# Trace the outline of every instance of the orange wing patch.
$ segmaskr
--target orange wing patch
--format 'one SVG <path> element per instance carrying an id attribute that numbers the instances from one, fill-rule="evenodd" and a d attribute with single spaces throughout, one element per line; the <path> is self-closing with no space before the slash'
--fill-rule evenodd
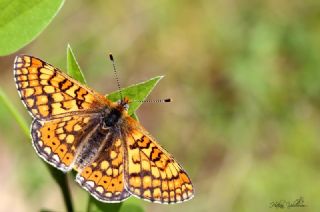
<path id="1" fill-rule="evenodd" d="M 39 59 L 28 56 L 18 56 L 15 61 L 14 68 L 15 81 L 21 98 L 31 115 L 36 118 L 41 119 L 46 119 L 64 116 L 67 113 L 79 111 L 86 111 L 95 110 L 111 103 L 101 95 L 91 90 L 52 66 Z"/>
<path id="2" fill-rule="evenodd" d="M 101 152 L 95 160 L 90 164 L 82 169 L 78 175 L 77 174 L 76 180 L 82 187 L 88 191 L 97 199 L 104 202 L 119 202 L 127 199 L 130 195 L 126 190 L 124 186 L 123 153 L 123 147 L 121 141 L 118 139 L 112 142 L 114 143 L 111 146 Z"/>
<path id="3" fill-rule="evenodd" d="M 133 130 L 125 137 L 127 148 L 127 156 L 125 166 L 125 178 L 129 192 L 136 196 L 149 201 L 161 203 L 179 203 L 190 199 L 193 197 L 194 193 L 193 187 L 189 178 L 186 173 L 181 167 L 173 158 L 169 153 L 164 150 L 161 146 L 157 144 L 155 140 L 146 134 L 139 130 Z"/>
<path id="4" fill-rule="evenodd" d="M 48 122 L 43 122 L 36 120 L 34 120 L 31 127 L 32 131 L 32 135 L 33 145 L 40 157 L 55 167 L 65 172 L 71 170 L 73 167 L 73 163 L 76 157 L 77 149 L 80 144 L 82 140 L 91 129 L 96 124 L 93 118 L 89 116 L 74 116 L 72 117 L 66 117 L 52 120 Z"/>

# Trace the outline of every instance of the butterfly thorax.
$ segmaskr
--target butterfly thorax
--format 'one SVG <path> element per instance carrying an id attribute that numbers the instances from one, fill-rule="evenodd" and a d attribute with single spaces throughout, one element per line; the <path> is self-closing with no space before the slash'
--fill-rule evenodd
<path id="1" fill-rule="evenodd" d="M 106 113 L 103 119 L 103 126 L 106 127 L 111 127 L 115 126 L 118 122 L 122 115 L 122 111 L 121 111 L 117 108 L 112 108 L 109 113 Z"/>
<path id="2" fill-rule="evenodd" d="M 117 102 L 115 106 L 107 109 L 103 117 L 103 126 L 107 128 L 116 126 L 116 125 L 124 114 L 126 114 L 126 112 L 128 109 L 128 98 L 125 98 Z"/>

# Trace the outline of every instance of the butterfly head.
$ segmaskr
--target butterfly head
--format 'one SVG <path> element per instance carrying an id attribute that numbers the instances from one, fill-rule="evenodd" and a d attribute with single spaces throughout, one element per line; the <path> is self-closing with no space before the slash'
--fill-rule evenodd
<path id="1" fill-rule="evenodd" d="M 128 97 L 124 97 L 124 98 L 118 101 L 117 104 L 118 102 L 117 108 L 121 111 L 128 111 L 129 107 L 129 104 L 130 102 Z"/>

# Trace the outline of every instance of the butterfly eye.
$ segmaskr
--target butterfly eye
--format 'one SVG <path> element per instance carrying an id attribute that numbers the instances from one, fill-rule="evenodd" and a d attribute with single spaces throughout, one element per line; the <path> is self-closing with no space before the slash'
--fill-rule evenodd
<path id="1" fill-rule="evenodd" d="M 124 107 L 124 109 L 128 111 L 129 107 L 129 104 L 125 104 Z"/>

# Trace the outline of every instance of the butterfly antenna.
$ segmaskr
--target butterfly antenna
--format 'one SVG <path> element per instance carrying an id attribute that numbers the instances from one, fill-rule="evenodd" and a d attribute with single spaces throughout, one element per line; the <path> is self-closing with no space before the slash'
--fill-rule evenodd
<path id="1" fill-rule="evenodd" d="M 172 99 L 171 98 L 168 98 L 164 99 L 150 100 L 132 100 L 132 102 L 136 102 L 149 103 L 167 103 L 172 102 Z"/>
<path id="2" fill-rule="evenodd" d="M 117 84 L 120 95 L 120 99 L 122 100 L 123 99 L 122 92 L 118 76 L 117 72 L 114 58 L 111 52 L 109 55 L 109 57 L 112 63 L 115 77 Z"/>

